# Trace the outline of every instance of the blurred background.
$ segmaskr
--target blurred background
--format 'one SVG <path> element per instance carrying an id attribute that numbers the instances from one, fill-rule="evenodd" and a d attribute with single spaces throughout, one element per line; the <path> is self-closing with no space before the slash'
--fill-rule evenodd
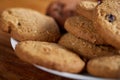
<path id="1" fill-rule="evenodd" d="M 5 9 L 15 7 L 21 7 L 34 9 L 39 11 L 44 14 L 46 11 L 47 6 L 53 1 L 56 1 L 54 0 L 0 0 L 0 12 L 4 10 Z"/>

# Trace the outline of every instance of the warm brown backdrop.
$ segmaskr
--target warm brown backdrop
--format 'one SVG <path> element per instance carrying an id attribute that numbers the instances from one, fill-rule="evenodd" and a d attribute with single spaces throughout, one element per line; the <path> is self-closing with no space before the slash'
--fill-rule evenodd
<path id="1" fill-rule="evenodd" d="M 10 40 L 10 36 L 7 34 L 0 31 L 0 80 L 69 80 L 58 76 L 53 75 L 46 72 L 40 70 L 27 63 L 20 60 L 14 55 L 14 52 L 12 48 L 11 49 Z M 54 0 L 0 0 L 0 12 L 5 9 L 7 8 L 14 7 L 23 7 L 30 8 L 40 11 L 41 13 L 45 14 L 46 10 L 47 7 L 50 2 Z"/>

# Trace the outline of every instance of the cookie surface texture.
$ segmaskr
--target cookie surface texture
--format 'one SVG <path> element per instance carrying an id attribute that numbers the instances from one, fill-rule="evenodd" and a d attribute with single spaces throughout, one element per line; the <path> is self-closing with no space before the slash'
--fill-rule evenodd
<path id="1" fill-rule="evenodd" d="M 67 50 L 59 45 L 54 43 L 43 42 L 31 41 L 24 41 L 26 42 L 22 42 L 17 45 L 15 51 L 17 56 L 23 60 L 28 62 L 32 64 L 35 64 L 43 66 L 47 68 L 53 69 L 64 72 L 76 73 L 81 72 L 85 65 L 85 63 L 81 60 L 79 56 L 72 52 Z"/>
<path id="2" fill-rule="evenodd" d="M 87 19 L 88 18 L 86 18 L 82 16 L 73 16 L 75 17 L 71 17 L 66 20 L 65 24 L 65 28 L 68 32 L 72 34 L 78 38 L 80 38 L 92 43 L 97 44 L 107 44 L 105 42 L 100 36 L 95 29 L 92 21 Z"/>
<path id="3" fill-rule="evenodd" d="M 46 15 L 43 15 L 36 11 L 30 9 L 16 8 L 10 8 L 12 9 L 8 9 L 2 12 L 0 18 L 0 23 L 1 27 L 0 25 L 1 30 L 5 32 L 10 33 L 12 37 L 19 41 L 32 40 L 48 41 L 53 42 L 57 40 L 60 36 L 60 34 L 59 29 L 57 25 L 53 19 L 53 18 L 45 16 Z"/>
<path id="4" fill-rule="evenodd" d="M 100 77 L 111 78 L 116 78 L 120 79 L 120 55 L 116 55 L 116 56 L 103 57 L 94 59 L 89 61 L 87 65 L 87 71 L 92 75 Z"/>
<path id="5" fill-rule="evenodd" d="M 80 0 L 76 7 L 78 9 L 76 9 L 78 14 L 79 14 L 89 19 L 90 20 L 92 20 L 93 14 L 93 12 L 96 6 L 100 3 L 102 2 L 99 0 Z"/>
<path id="6" fill-rule="evenodd" d="M 73 34 L 68 33 L 66 34 L 59 40 L 59 44 L 69 49 L 70 50 L 71 50 L 88 59 L 94 58 L 102 56 L 106 56 L 119 54 L 117 50 L 109 46 L 105 46 L 97 45 L 92 44 L 82 39 L 79 39 L 72 35 Z"/>
<path id="7" fill-rule="evenodd" d="M 94 19 L 94 23 L 96 26 L 95 25 L 96 30 L 107 43 L 117 48 L 118 49 L 120 49 L 120 3 L 119 5 L 120 1 L 120 0 L 105 0 L 98 6 L 97 7 L 94 12 L 95 14 Z"/>

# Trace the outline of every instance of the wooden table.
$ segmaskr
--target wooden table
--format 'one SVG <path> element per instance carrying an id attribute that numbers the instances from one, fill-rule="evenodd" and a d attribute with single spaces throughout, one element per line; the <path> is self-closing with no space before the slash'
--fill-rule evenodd
<path id="1" fill-rule="evenodd" d="M 10 43 L 10 36 L 4 33 L 0 32 L 0 80 L 69 80 L 58 76 L 53 75 L 46 72 L 40 70 L 36 68 L 30 64 L 27 63 L 22 61 L 17 57 L 15 55 Z"/>
<path id="2" fill-rule="evenodd" d="M 22 61 L 17 57 L 15 55 L 10 43 L 10 36 L 7 34 L 0 31 L 0 80 L 70 80 L 65 78 L 64 78 L 50 74 L 46 72 L 40 70 L 36 68 L 30 64 L 27 63 Z M 48 4 L 52 1 L 54 0 L 0 0 L 0 12 L 5 9 L 11 7 L 29 7 L 37 10 L 44 14 L 46 10 L 45 10 Z"/>

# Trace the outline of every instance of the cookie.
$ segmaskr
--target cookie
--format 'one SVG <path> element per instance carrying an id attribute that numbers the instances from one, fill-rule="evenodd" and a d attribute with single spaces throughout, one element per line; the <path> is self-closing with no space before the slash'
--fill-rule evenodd
<path id="1" fill-rule="evenodd" d="M 1 30 L 5 32 L 10 33 L 13 38 L 19 41 L 31 40 L 35 40 L 46 41 L 53 42 L 57 41 L 60 36 L 60 32 L 58 27 L 56 23 L 53 18 L 43 15 L 36 11 L 30 9 L 18 8 L 10 8 L 12 9 L 8 9 L 2 12 L 0 16 L 0 23 L 1 27 L 0 25 Z"/>
<path id="2" fill-rule="evenodd" d="M 87 65 L 87 70 L 89 73 L 89 74 L 100 77 L 111 78 L 120 78 L 120 55 L 116 55 L 114 56 L 102 57 L 90 60 Z"/>
<path id="3" fill-rule="evenodd" d="M 47 10 L 47 15 L 48 15 L 54 18 L 58 24 L 61 30 L 61 31 L 65 31 L 64 28 L 64 26 L 65 20 L 69 17 L 77 15 L 76 12 L 76 8 L 77 2 L 80 0 L 58 0 L 50 4 Z"/>
<path id="4" fill-rule="evenodd" d="M 120 49 L 120 13 L 119 9 L 120 5 L 119 2 L 120 4 L 120 0 L 105 0 L 98 6 L 97 6 L 94 12 L 95 16 L 94 17 L 94 22 L 96 30 L 107 43 L 113 46 L 118 49 Z"/>
<path id="5" fill-rule="evenodd" d="M 92 44 L 82 39 L 78 39 L 78 38 L 69 33 L 65 34 L 59 41 L 59 44 L 67 48 L 68 49 L 73 51 L 77 53 L 83 57 L 84 57 L 89 59 L 98 57 L 102 56 L 106 56 L 119 54 L 117 50 L 109 46 L 104 46 Z"/>
<path id="6" fill-rule="evenodd" d="M 85 64 L 80 58 L 78 55 L 70 51 L 69 51 L 61 46 L 57 44 L 53 43 L 44 42 L 32 41 L 24 41 L 19 43 L 18 43 L 15 49 L 16 55 L 23 60 L 32 64 L 35 64 L 46 67 L 47 68 L 53 69 L 64 72 L 77 73 L 78 73 L 82 71 L 85 65 Z"/>
<path id="7" fill-rule="evenodd" d="M 78 9 L 76 9 L 78 14 L 82 15 L 87 18 L 91 20 L 92 20 L 93 15 L 93 11 L 94 11 L 96 6 L 102 2 L 101 0 L 80 0 L 76 7 Z"/>
<path id="8" fill-rule="evenodd" d="M 92 43 L 97 44 L 104 44 L 105 45 L 106 44 L 107 45 L 105 42 L 96 31 L 93 25 L 93 22 L 84 17 L 80 16 L 73 16 L 75 17 L 71 17 L 66 20 L 65 24 L 65 28 L 68 32 L 72 34 L 78 38 L 80 38 Z"/>

